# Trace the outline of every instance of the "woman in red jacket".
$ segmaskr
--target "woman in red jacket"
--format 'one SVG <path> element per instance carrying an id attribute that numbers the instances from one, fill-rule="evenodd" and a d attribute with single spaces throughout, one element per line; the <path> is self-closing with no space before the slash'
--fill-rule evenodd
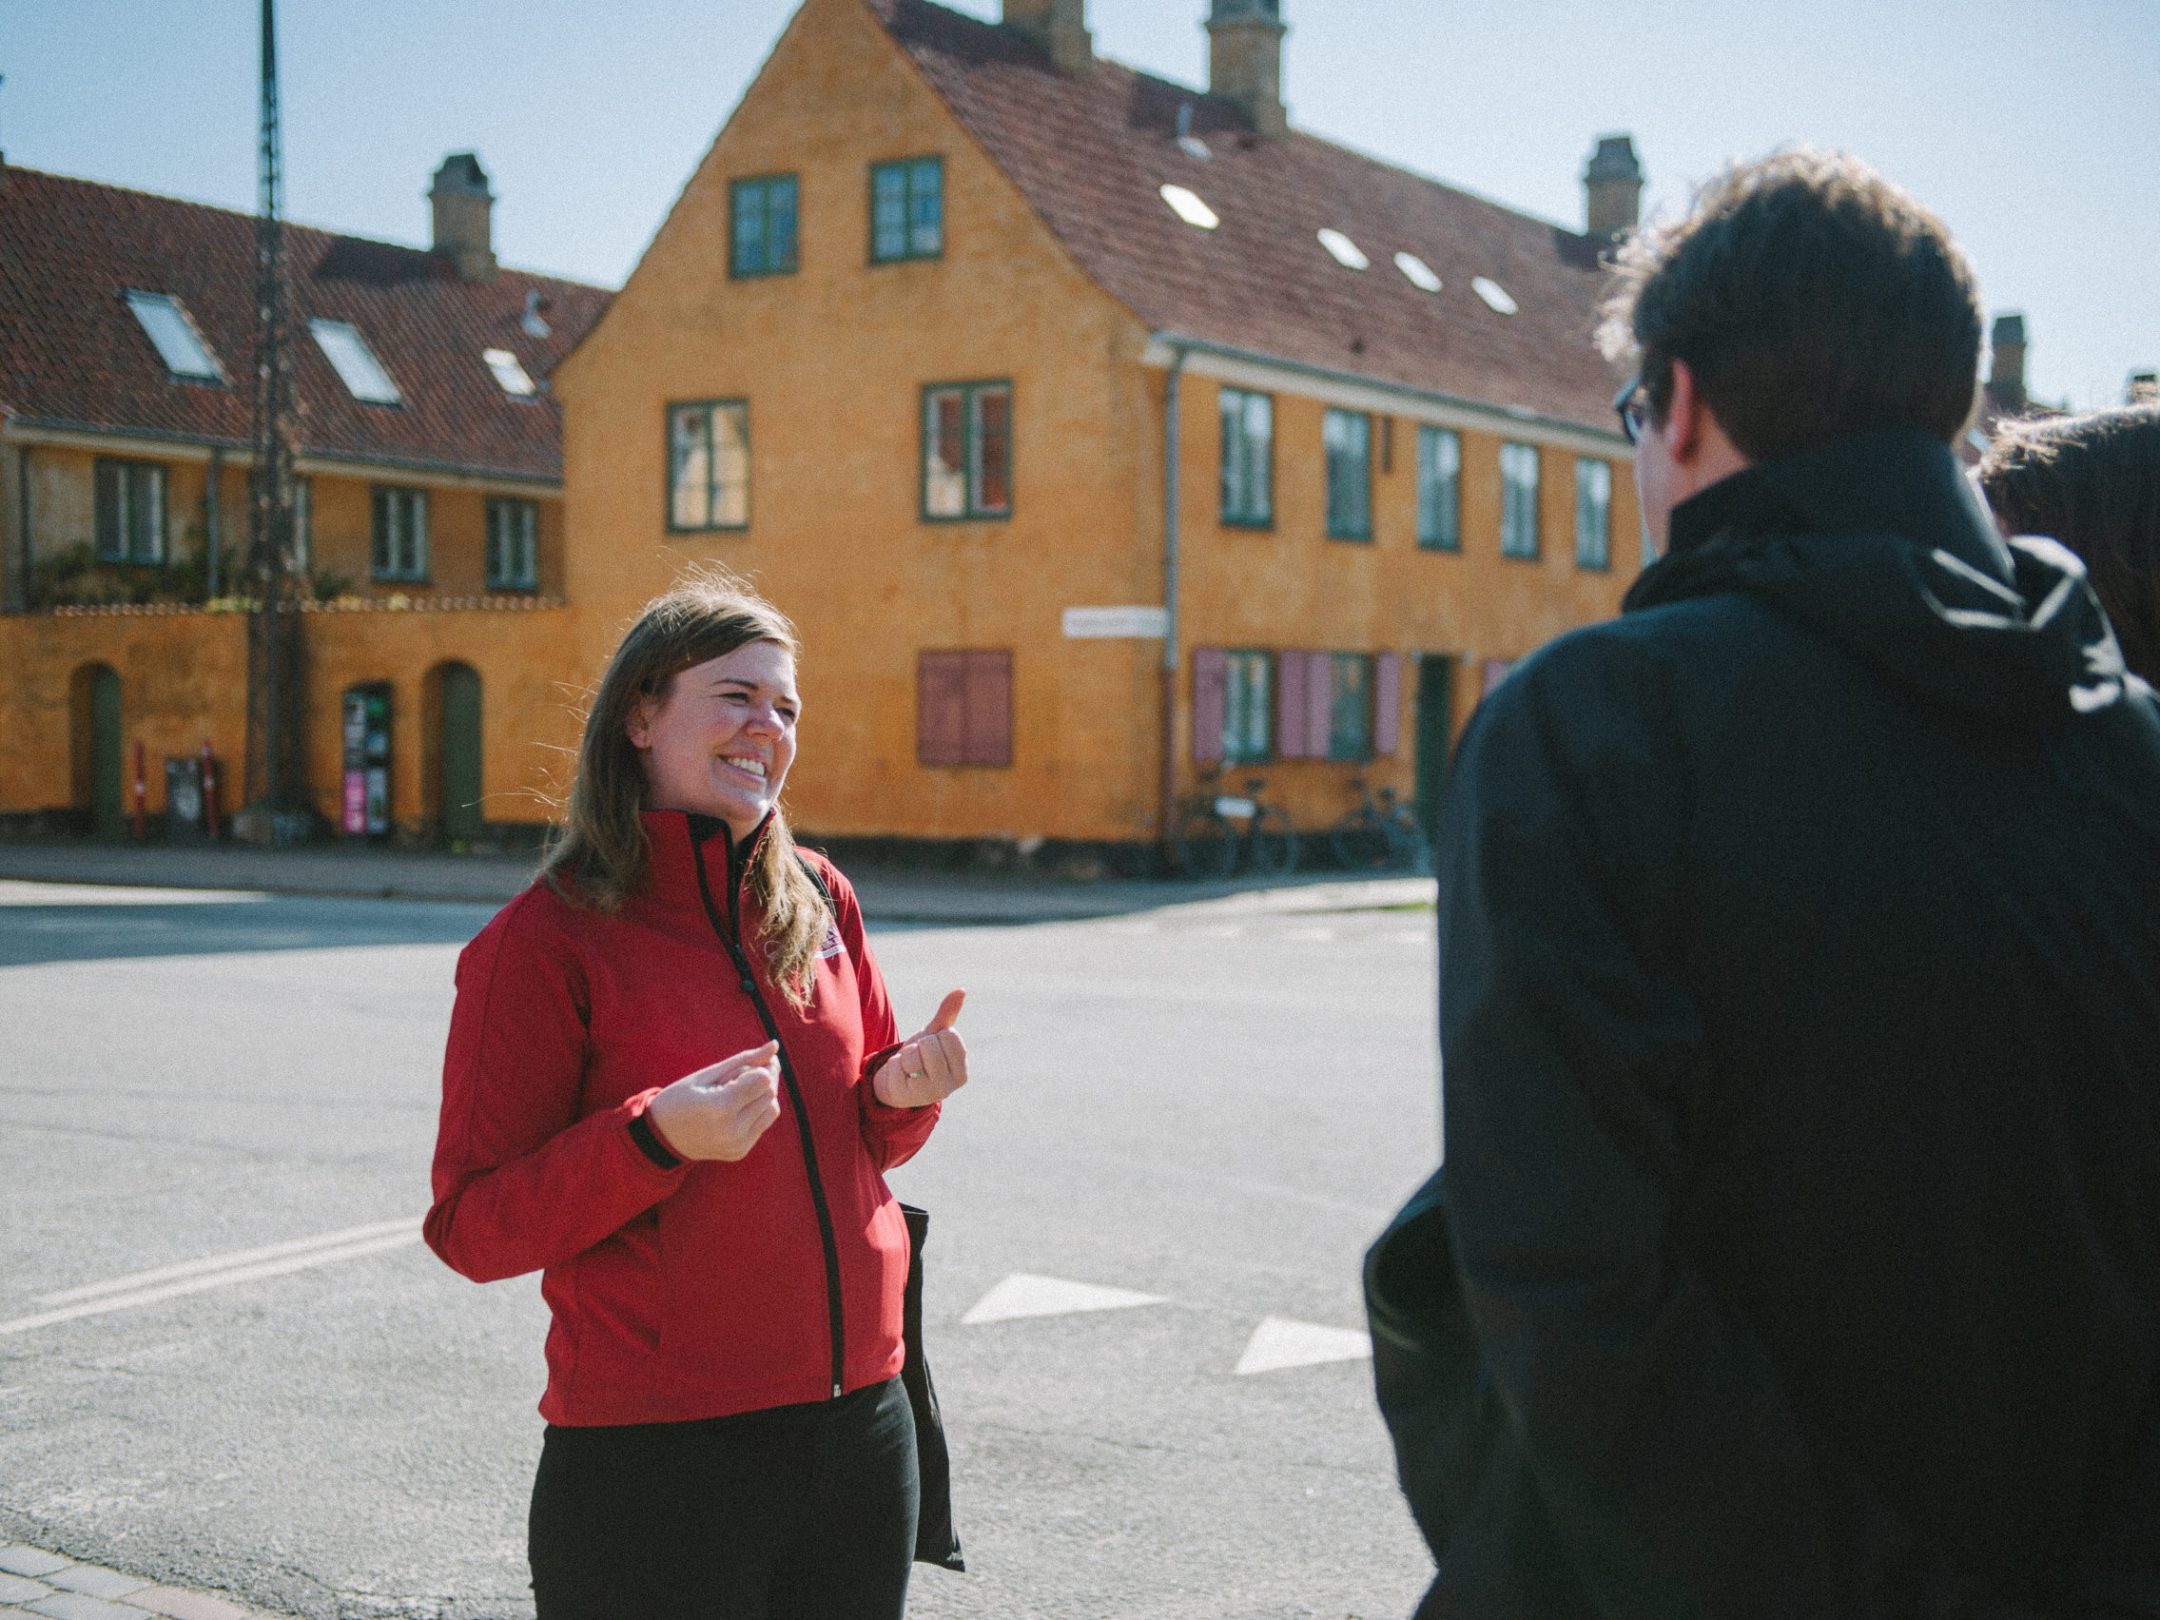
<path id="1" fill-rule="evenodd" d="M 541 1269 L 549 1309 L 547 1429 L 533 1495 L 529 1548 L 540 1620 L 751 1620 L 804 1616 L 889 1620 L 902 1614 L 915 1536 L 917 1473 L 913 1425 L 899 1376 L 908 1237 L 882 1172 L 916 1153 L 967 1072 L 954 991 L 922 1034 L 902 1043 L 852 888 L 823 857 L 796 850 L 777 805 L 796 746 L 795 635 L 783 615 L 730 582 L 701 578 L 650 603 L 614 654 L 586 722 L 568 819 L 536 882 L 495 917 L 460 956 L 426 1240 L 447 1264 L 479 1282 Z"/>

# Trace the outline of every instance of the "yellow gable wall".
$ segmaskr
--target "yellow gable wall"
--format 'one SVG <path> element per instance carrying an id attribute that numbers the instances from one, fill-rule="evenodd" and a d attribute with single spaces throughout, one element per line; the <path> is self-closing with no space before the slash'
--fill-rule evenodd
<path id="1" fill-rule="evenodd" d="M 594 681 L 626 619 L 689 564 L 716 563 L 749 574 L 802 628 L 803 738 L 788 797 L 798 824 L 831 835 L 1134 837 L 1147 833 L 1153 806 L 1156 646 L 1137 642 L 1065 642 L 1060 627 L 1065 606 L 1160 602 L 1158 480 L 1145 440 L 1144 330 L 1081 274 L 858 0 L 808 0 L 607 315 L 555 379 L 565 403 L 570 597 L 579 610 L 581 673 Z M 920 519 L 921 390 L 927 384 L 1009 378 L 1014 388 L 1014 515 L 1002 521 L 927 523 Z M 1014 651 L 1014 765 L 1010 768 L 921 768 L 915 761 L 917 652 L 961 647 Z M 665 528 L 667 402 L 747 398 L 752 462 L 748 532 L 670 537 Z M 869 265 L 869 164 L 932 154 L 944 158 L 946 242 L 939 260 Z M 728 277 L 729 181 L 791 171 L 800 177 L 799 272 L 739 282 Z"/>

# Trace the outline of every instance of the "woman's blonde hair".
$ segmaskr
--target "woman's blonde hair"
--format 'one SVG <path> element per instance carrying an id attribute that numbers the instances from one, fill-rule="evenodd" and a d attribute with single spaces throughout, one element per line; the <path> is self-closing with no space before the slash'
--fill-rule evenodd
<path id="1" fill-rule="evenodd" d="M 567 813 L 543 856 L 539 876 L 565 898 L 611 914 L 638 890 L 645 880 L 651 850 L 639 816 L 648 789 L 643 764 L 627 728 L 640 701 L 664 702 L 679 672 L 755 642 L 773 642 L 795 655 L 799 649 L 794 627 L 780 611 L 730 575 L 715 570 L 698 573 L 647 604 L 616 648 L 586 717 Z M 776 982 L 792 1005 L 806 1007 L 830 916 L 821 890 L 805 870 L 783 816 L 776 807 L 748 879 L 764 921 L 761 931 Z"/>

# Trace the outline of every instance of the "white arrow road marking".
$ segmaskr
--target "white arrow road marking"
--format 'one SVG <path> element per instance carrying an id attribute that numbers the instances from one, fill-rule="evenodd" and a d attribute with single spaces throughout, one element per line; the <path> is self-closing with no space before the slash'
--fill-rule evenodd
<path id="1" fill-rule="evenodd" d="M 339 1234 L 220 1257 L 212 1270 L 203 1271 L 204 1262 L 192 1262 L 81 1290 L 70 1290 L 67 1295 L 77 1301 L 44 1312 L 0 1323 L 0 1337 L 83 1317 L 126 1309 L 205 1290 L 270 1277 L 405 1246 L 420 1240 L 419 1222 L 408 1220 Z M 154 1277 L 175 1278 L 152 1286 L 130 1286 L 129 1291 L 108 1292 L 113 1286 L 138 1284 Z M 274 1252 L 281 1256 L 237 1265 L 234 1261 Z M 359 1241 L 336 1241 L 359 1232 L 380 1233 Z M 191 1269 L 199 1274 L 176 1276 Z M 100 1297 L 83 1298 L 86 1291 Z M 64 1296 L 47 1296 L 48 1301 Z"/>
<path id="2" fill-rule="evenodd" d="M 962 1318 L 964 1326 L 1011 1319 L 1130 1308 L 1166 1302 L 1162 1296 L 1025 1273 L 1006 1276 L 976 1303 Z"/>
<path id="3" fill-rule="evenodd" d="M 1301 1366 L 1371 1358 L 1371 1340 L 1365 1332 L 1269 1316 L 1255 1329 L 1236 1367 L 1236 1374 L 1242 1376 Z"/>

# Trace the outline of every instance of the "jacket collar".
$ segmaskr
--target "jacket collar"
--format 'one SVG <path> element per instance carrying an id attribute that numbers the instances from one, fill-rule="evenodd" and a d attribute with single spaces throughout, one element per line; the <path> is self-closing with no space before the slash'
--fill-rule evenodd
<path id="1" fill-rule="evenodd" d="M 644 810 L 638 814 L 649 846 L 646 894 L 659 904 L 685 906 L 701 912 L 700 877 L 716 902 L 724 908 L 739 894 L 743 878 L 770 833 L 773 818 L 769 814 L 744 840 L 733 840 L 725 823 L 717 818 L 680 810 Z"/>

